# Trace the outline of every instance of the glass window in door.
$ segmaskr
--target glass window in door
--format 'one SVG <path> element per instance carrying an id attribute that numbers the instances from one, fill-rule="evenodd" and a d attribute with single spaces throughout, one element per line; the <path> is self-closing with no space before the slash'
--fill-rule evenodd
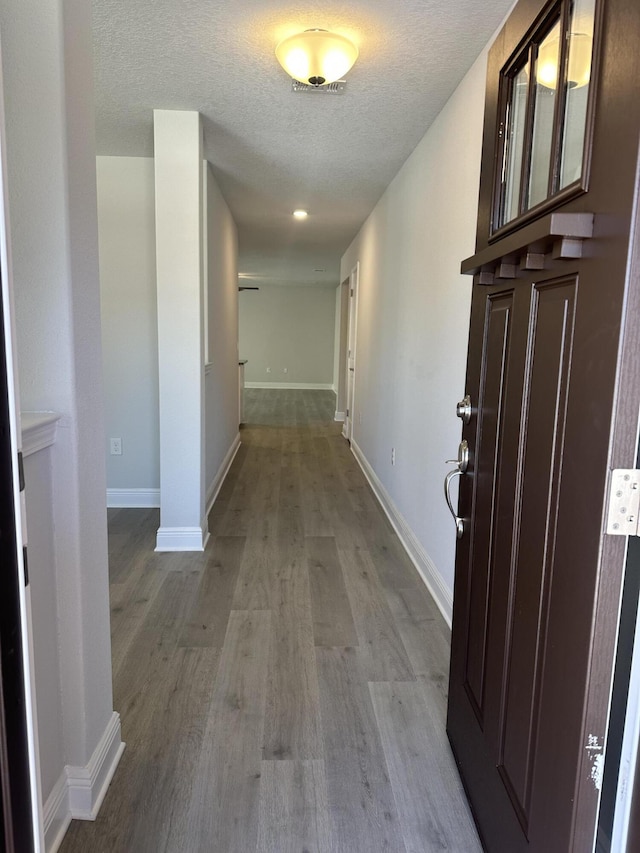
<path id="1" fill-rule="evenodd" d="M 595 0 L 563 0 L 553 6 L 545 21 L 534 32 L 525 46 L 505 67 L 502 83 L 503 105 L 500 117 L 502 152 L 499 162 L 503 163 L 498 185 L 494 231 L 508 225 L 533 210 L 546 208 L 551 199 L 574 184 L 579 190 L 583 176 L 591 88 L 590 84 L 594 42 Z"/>

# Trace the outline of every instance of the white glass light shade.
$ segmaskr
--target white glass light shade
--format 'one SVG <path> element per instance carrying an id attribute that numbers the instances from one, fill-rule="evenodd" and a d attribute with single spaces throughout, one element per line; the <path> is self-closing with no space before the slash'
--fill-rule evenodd
<path id="1" fill-rule="evenodd" d="M 276 57 L 284 69 L 292 78 L 309 85 L 323 85 L 337 81 L 350 70 L 359 55 L 355 45 L 343 36 L 322 30 L 309 30 L 283 40 L 276 48 Z"/>
<path id="2" fill-rule="evenodd" d="M 568 88 L 579 88 L 588 85 L 590 78 L 592 51 L 592 38 L 589 34 L 577 33 L 572 33 L 570 39 L 568 78 Z M 550 89 L 557 89 L 557 59 L 559 46 L 557 41 L 550 41 L 541 45 L 538 56 L 536 77 L 538 82 Z"/>

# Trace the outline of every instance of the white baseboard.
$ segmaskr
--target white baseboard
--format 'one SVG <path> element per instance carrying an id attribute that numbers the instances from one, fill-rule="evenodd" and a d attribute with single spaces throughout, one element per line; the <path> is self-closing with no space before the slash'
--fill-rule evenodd
<path id="1" fill-rule="evenodd" d="M 67 773 L 65 768 L 54 786 L 45 803 L 43 813 L 43 823 L 46 853 L 57 853 L 71 821 L 71 814 L 69 808 L 69 793 Z"/>
<path id="2" fill-rule="evenodd" d="M 160 527 L 157 532 L 155 552 L 204 551 L 209 540 L 210 536 L 207 519 L 208 515 L 240 446 L 240 435 L 238 432 L 220 467 L 207 491 L 206 500 L 206 513 L 199 527 Z"/>
<path id="3" fill-rule="evenodd" d="M 398 536 L 402 545 L 415 566 L 450 628 L 452 623 L 453 596 L 437 568 L 420 543 L 404 518 L 401 514 L 356 442 L 352 439 L 351 448 L 354 455 L 379 502 Z"/>
<path id="4" fill-rule="evenodd" d="M 114 712 L 87 766 L 83 767 L 75 767 L 67 766 L 66 771 L 67 778 L 69 811 L 72 818 L 84 820 L 95 820 L 112 778 L 125 747 L 121 739 L 120 715 Z"/>
<path id="5" fill-rule="evenodd" d="M 241 442 L 240 434 L 238 433 L 228 451 L 207 491 L 206 502 L 206 516 L 207 519 L 232 464 L 239 449 Z"/>
<path id="6" fill-rule="evenodd" d="M 131 489 L 107 489 L 107 508 L 151 508 L 160 507 L 160 489 L 148 489 L 135 488 Z"/>
<path id="7" fill-rule="evenodd" d="M 254 382 L 245 382 L 245 388 L 250 389 L 270 389 L 293 390 L 333 390 L 333 384 L 300 383 Z"/>
<path id="8" fill-rule="evenodd" d="M 155 552 L 203 551 L 205 547 L 208 536 L 208 531 L 204 525 L 200 527 L 160 527 L 157 532 Z"/>
<path id="9" fill-rule="evenodd" d="M 345 412 L 341 412 L 335 411 L 334 421 L 344 423 L 346 415 L 346 413 Z"/>

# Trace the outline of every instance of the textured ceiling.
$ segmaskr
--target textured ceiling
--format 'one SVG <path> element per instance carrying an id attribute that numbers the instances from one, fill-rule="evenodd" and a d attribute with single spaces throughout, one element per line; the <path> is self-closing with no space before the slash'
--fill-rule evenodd
<path id="1" fill-rule="evenodd" d="M 279 0 L 93 0 L 95 45 L 98 154 L 151 157 L 153 150 L 152 109 L 197 109 L 203 116 L 206 155 L 239 227 L 240 271 L 257 282 L 326 283 L 338 280 L 340 258 L 368 214 L 505 15 L 513 0 L 347 0 L 340 4 L 315 0 L 295 6 Z M 292 94 L 290 81 L 275 60 L 274 47 L 284 36 L 313 27 L 331 29 L 353 38 L 361 53 L 349 76 L 345 95 Z M 294 221 L 290 212 L 300 206 L 311 212 L 306 222 Z"/>

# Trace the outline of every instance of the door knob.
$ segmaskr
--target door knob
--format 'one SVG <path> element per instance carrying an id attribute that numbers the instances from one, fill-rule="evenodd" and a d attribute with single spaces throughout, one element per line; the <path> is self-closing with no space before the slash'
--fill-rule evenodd
<path id="1" fill-rule="evenodd" d="M 470 395 L 466 395 L 463 399 L 457 403 L 456 410 L 456 416 L 462 420 L 464 424 L 468 424 L 470 421 L 472 413 L 472 404 Z"/>
<path id="2" fill-rule="evenodd" d="M 444 491 L 447 504 L 456 525 L 456 536 L 458 540 L 464 535 L 464 519 L 458 516 L 453 506 L 450 495 L 450 487 L 453 479 L 460 476 L 466 472 L 469 464 L 469 448 L 467 440 L 460 441 L 458 452 L 458 458 L 455 460 L 447 460 L 447 464 L 453 464 L 457 467 L 447 473 L 444 483 Z"/>

